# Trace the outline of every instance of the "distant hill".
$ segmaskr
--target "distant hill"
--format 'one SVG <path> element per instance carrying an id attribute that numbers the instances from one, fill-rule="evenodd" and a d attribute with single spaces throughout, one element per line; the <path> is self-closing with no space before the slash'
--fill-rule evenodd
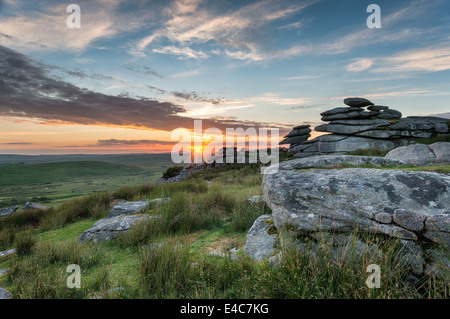
<path id="1" fill-rule="evenodd" d="M 145 172 L 142 168 L 127 166 L 119 164 L 108 163 L 96 161 L 73 161 L 71 162 L 63 162 L 21 165 L 15 166 L 0 166 L 0 187 L 11 185 L 21 185 L 38 183 L 43 184 L 58 181 L 65 181 L 82 177 L 106 176 L 111 175 L 123 175 L 140 174 Z"/>

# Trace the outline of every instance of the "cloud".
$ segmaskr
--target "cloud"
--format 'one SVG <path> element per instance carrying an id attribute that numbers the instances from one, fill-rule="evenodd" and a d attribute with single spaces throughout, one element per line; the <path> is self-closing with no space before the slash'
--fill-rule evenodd
<path id="1" fill-rule="evenodd" d="M 52 51 L 65 51 L 80 52 L 99 39 L 111 38 L 117 34 L 151 26 L 153 18 L 157 16 L 158 4 L 153 4 L 153 10 L 143 10 L 143 8 L 136 8 L 136 10 L 123 10 L 123 0 L 92 0 L 88 1 L 80 0 L 76 2 L 81 7 L 81 29 L 69 29 L 65 23 L 70 14 L 65 11 L 70 3 L 57 4 L 43 1 L 39 2 L 39 9 L 34 8 L 35 4 L 19 2 L 15 5 L 8 5 L 4 8 L 5 13 L 0 21 L 0 30 L 9 37 L 0 37 L 0 44 L 27 52 L 47 50 Z M 136 2 L 133 6 L 144 5 L 144 3 Z"/>
<path id="2" fill-rule="evenodd" d="M 203 1 L 180 0 L 175 2 L 165 10 L 167 18 L 160 27 L 147 36 L 141 39 L 136 46 L 134 50 L 144 52 L 149 45 L 165 39 L 182 47 L 170 46 L 159 49 L 152 49 L 155 53 L 185 55 L 192 58 L 205 58 L 209 56 L 205 53 L 196 54 L 188 50 L 190 46 L 212 42 L 224 47 L 224 50 L 217 50 L 216 53 L 222 53 L 231 58 L 243 60 L 256 57 L 260 60 L 264 56 L 262 46 L 268 35 L 264 28 L 274 21 L 292 16 L 317 1 L 312 0 L 294 3 L 286 1 L 275 1 L 265 0 L 245 5 L 231 12 L 224 12 L 224 8 L 217 9 L 213 4 L 208 7 Z"/>
<path id="3" fill-rule="evenodd" d="M 165 79 L 166 77 L 153 70 L 153 69 L 147 66 L 131 65 L 126 65 L 126 69 L 141 74 L 154 76 L 161 79 Z"/>
<path id="4" fill-rule="evenodd" d="M 128 146 L 133 145 L 173 145 L 177 142 L 176 141 L 172 141 L 150 140 L 123 140 L 113 139 L 110 139 L 106 140 L 98 140 L 96 146 L 113 146 L 124 145 Z"/>
<path id="5" fill-rule="evenodd" d="M 5 118 L 29 120 L 46 124 L 75 124 L 109 126 L 116 126 L 154 130 L 171 131 L 179 127 L 192 128 L 194 119 L 184 116 L 186 107 L 169 102 L 161 102 L 157 100 L 146 98 L 133 98 L 126 94 L 118 95 L 109 95 L 78 87 L 62 80 L 50 77 L 48 73 L 51 67 L 47 67 L 25 55 L 0 45 L 0 116 Z M 240 121 L 230 118 L 216 119 L 212 118 L 203 120 L 204 127 L 215 127 L 222 130 L 235 127 L 283 127 L 283 124 L 246 121 Z"/>
<path id="6" fill-rule="evenodd" d="M 5 145 L 32 145 L 36 143 L 19 142 L 11 142 L 9 143 L 0 143 L 0 144 Z"/>
<path id="7" fill-rule="evenodd" d="M 176 97 L 190 101 L 206 103 L 209 103 L 215 105 L 223 104 L 226 100 L 222 98 L 210 99 L 203 97 L 198 93 L 194 91 L 188 92 L 183 92 L 173 91 L 172 94 Z"/>
<path id="8" fill-rule="evenodd" d="M 352 72 L 359 72 L 367 69 L 371 67 L 373 63 L 373 60 L 371 59 L 366 58 L 362 59 L 359 59 L 356 61 L 346 66 L 346 70 Z"/>
<path id="9" fill-rule="evenodd" d="M 376 44 L 385 44 L 391 42 L 402 42 L 414 40 L 418 40 L 426 36 L 431 36 L 435 34 L 444 34 L 448 33 L 448 27 L 444 25 L 436 28 L 421 29 L 416 27 L 403 27 L 401 22 L 406 21 L 412 22 L 408 25 L 416 25 L 417 19 L 425 17 L 432 9 L 444 3 L 442 0 L 418 0 L 409 2 L 406 6 L 403 5 L 393 12 L 389 14 L 383 14 L 382 19 L 382 27 L 378 29 L 361 28 L 342 36 L 336 36 L 329 40 L 325 40 L 293 46 L 286 49 L 282 49 L 267 58 L 282 59 L 306 55 L 332 55 L 350 52 L 356 48 L 370 46 Z M 353 67 L 357 68 L 364 66 L 356 63 Z"/>
<path id="10" fill-rule="evenodd" d="M 179 56 L 186 58 L 200 59 L 204 59 L 209 57 L 208 55 L 201 51 L 197 51 L 192 49 L 188 47 L 178 48 L 180 47 L 171 46 L 167 46 L 162 48 L 157 49 L 153 49 L 152 51 L 157 53 L 174 55 Z"/>
<path id="11" fill-rule="evenodd" d="M 346 66 L 347 71 L 358 72 L 368 70 L 373 73 L 393 73 L 416 72 L 434 72 L 450 70 L 450 46 L 438 46 L 404 51 L 391 56 L 374 58 L 362 58 Z"/>

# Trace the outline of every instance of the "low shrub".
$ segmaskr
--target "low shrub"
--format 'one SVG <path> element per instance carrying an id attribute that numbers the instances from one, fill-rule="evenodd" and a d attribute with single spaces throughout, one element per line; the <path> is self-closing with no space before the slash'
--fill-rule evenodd
<path id="1" fill-rule="evenodd" d="M 184 168 L 183 166 L 173 166 L 175 167 L 170 167 L 164 172 L 162 177 L 165 179 L 167 179 L 175 176 L 179 174 Z"/>

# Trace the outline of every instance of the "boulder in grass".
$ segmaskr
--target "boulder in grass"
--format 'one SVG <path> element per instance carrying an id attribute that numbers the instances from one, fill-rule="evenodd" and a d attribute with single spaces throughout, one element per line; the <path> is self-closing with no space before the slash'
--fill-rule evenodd
<path id="1" fill-rule="evenodd" d="M 278 233 L 273 223 L 271 215 L 262 215 L 256 219 L 249 232 L 246 239 L 244 249 L 244 254 L 248 255 L 256 260 L 260 260 L 265 259 L 270 257 L 276 253 L 276 248 L 278 245 Z"/>
<path id="2" fill-rule="evenodd" d="M 149 207 L 151 203 L 157 203 L 157 204 L 171 200 L 168 198 L 156 198 L 158 199 L 147 200 L 147 199 L 143 200 L 133 201 L 122 201 L 117 204 L 112 208 L 107 217 L 108 218 L 125 215 L 129 215 L 141 213 Z"/>
<path id="3" fill-rule="evenodd" d="M 78 241 L 82 243 L 87 242 L 97 242 L 108 241 L 124 234 L 130 230 L 134 225 L 140 222 L 154 218 L 156 217 L 152 215 L 126 215 L 122 216 L 118 216 L 109 218 L 102 219 L 98 221 L 89 229 L 82 233 Z"/>
<path id="4" fill-rule="evenodd" d="M 28 201 L 23 207 L 22 209 L 25 210 L 35 209 L 48 210 L 49 208 L 49 207 L 36 203 Z"/>
<path id="5" fill-rule="evenodd" d="M 303 172 L 294 168 L 295 162 L 287 166 L 280 165 L 274 174 L 265 174 L 263 178 L 263 189 L 265 201 L 272 210 L 274 225 L 282 232 L 286 230 L 296 235 L 319 231 L 337 231 L 341 232 L 372 231 L 401 239 L 416 241 L 419 237 L 423 236 L 436 243 L 447 244 L 449 240 L 448 226 L 450 217 L 450 176 L 433 172 L 425 172 L 358 168 L 315 170 Z M 383 222 L 379 222 L 379 213 L 388 213 L 392 218 L 383 218 Z M 430 225 L 428 230 L 424 233 L 424 225 Z"/>
<path id="6" fill-rule="evenodd" d="M 0 209 L 0 217 L 7 216 L 12 214 L 16 212 L 19 207 L 20 206 L 11 206 L 13 207 L 4 208 Z"/>
<path id="7" fill-rule="evenodd" d="M 9 291 L 5 289 L 0 287 L 0 299 L 13 299 L 13 295 Z"/>

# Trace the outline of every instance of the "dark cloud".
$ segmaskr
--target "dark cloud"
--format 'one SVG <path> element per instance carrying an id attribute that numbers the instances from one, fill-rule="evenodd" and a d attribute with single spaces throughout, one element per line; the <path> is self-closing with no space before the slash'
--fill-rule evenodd
<path id="1" fill-rule="evenodd" d="M 157 77 L 161 79 L 165 79 L 166 77 L 160 74 L 149 67 L 147 66 L 128 65 L 127 64 L 126 69 L 127 69 L 134 72 L 146 75 L 151 75 Z"/>
<path id="2" fill-rule="evenodd" d="M 170 102 L 161 102 L 154 99 L 141 97 L 137 99 L 126 94 L 114 96 L 92 91 L 88 89 L 78 87 L 59 78 L 51 77 L 48 72 L 53 68 L 36 61 L 25 55 L 0 45 L 0 116 L 37 119 L 49 123 L 70 123 L 86 125 L 105 125 L 122 126 L 169 131 L 182 127 L 190 129 L 194 126 L 193 118 L 181 116 L 187 111 L 184 107 Z M 264 123 L 223 118 L 219 119 L 203 119 L 203 129 L 215 127 L 223 131 L 227 128 L 240 127 L 244 128 L 251 127 L 280 127 L 279 124 Z M 188 94 L 189 98 L 198 98 L 198 94 Z"/>
<path id="3" fill-rule="evenodd" d="M 224 99 L 218 98 L 214 99 L 210 99 L 203 97 L 198 93 L 194 91 L 188 92 L 182 91 L 184 92 L 172 91 L 173 96 L 187 100 L 197 102 L 205 102 L 210 103 L 214 105 L 218 105 L 223 103 L 227 101 Z"/>
<path id="4" fill-rule="evenodd" d="M 316 104 L 312 105 L 306 105 L 291 107 L 286 110 L 306 109 L 317 107 L 323 105 L 321 104 Z"/>

